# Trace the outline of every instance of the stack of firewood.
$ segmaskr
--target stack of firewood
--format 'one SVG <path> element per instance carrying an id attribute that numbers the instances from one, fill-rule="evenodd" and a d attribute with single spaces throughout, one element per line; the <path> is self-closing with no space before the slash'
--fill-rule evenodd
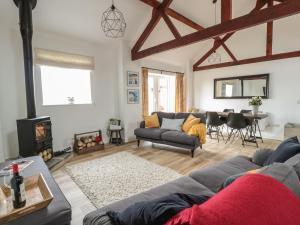
<path id="1" fill-rule="evenodd" d="M 96 136 L 85 136 L 87 137 L 82 137 L 78 139 L 77 140 L 77 146 L 79 150 L 83 150 L 82 149 L 96 146 L 98 143 L 96 141 Z"/>

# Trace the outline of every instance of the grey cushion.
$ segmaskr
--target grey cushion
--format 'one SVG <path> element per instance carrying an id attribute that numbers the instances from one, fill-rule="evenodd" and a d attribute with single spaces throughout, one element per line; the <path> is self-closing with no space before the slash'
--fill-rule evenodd
<path id="1" fill-rule="evenodd" d="M 261 167 L 251 162 L 249 158 L 242 156 L 238 156 L 228 160 L 220 163 L 213 166 L 205 167 L 207 168 L 202 168 L 191 173 L 190 176 L 191 177 L 211 190 L 215 192 L 217 192 L 222 185 L 228 177 L 248 171 L 260 168 Z"/>
<path id="2" fill-rule="evenodd" d="M 286 164 L 293 167 L 299 178 L 300 180 L 300 154 L 298 154 L 294 156 L 286 161 L 285 164 Z"/>
<path id="3" fill-rule="evenodd" d="M 193 146 L 198 144 L 199 140 L 200 139 L 195 136 L 188 135 L 183 132 L 179 131 L 166 131 L 168 132 L 164 132 L 161 136 L 162 140 L 166 141 L 171 142 L 177 143 L 185 145 L 189 145 Z"/>
<path id="4" fill-rule="evenodd" d="M 112 204 L 100 209 L 90 213 L 85 217 L 84 221 L 84 225 L 103 225 L 94 222 L 101 219 L 106 220 L 103 216 L 103 212 L 104 213 L 111 210 L 116 211 L 122 211 L 132 204 L 143 201 L 151 200 L 165 196 L 174 193 L 179 193 L 199 195 L 212 196 L 215 194 L 201 184 L 197 182 L 189 177 L 183 177 L 178 179 L 171 182 L 150 190 L 133 196 L 118 202 Z"/>
<path id="5" fill-rule="evenodd" d="M 161 128 L 162 129 L 174 130 L 181 131 L 181 128 L 184 121 L 184 119 L 171 119 L 163 118 Z"/>
<path id="6" fill-rule="evenodd" d="M 169 131 L 168 130 L 157 128 L 139 128 L 134 130 L 134 134 L 139 137 L 144 137 L 144 138 L 160 140 L 161 138 L 162 133 L 167 132 L 165 131 Z"/>
<path id="7" fill-rule="evenodd" d="M 275 163 L 271 165 L 263 168 L 262 168 L 260 172 L 258 173 L 262 174 L 267 175 L 272 177 L 286 186 L 292 191 L 300 198 L 300 182 L 298 177 L 293 167 L 283 163 Z"/>
<path id="8" fill-rule="evenodd" d="M 254 154 L 252 158 L 252 162 L 260 166 L 263 166 L 265 162 L 268 158 L 273 152 L 273 150 L 271 149 L 258 149 Z"/>

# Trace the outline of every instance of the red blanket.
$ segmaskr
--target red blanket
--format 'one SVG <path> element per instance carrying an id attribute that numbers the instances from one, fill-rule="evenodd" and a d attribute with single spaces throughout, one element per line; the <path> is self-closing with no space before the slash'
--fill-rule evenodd
<path id="1" fill-rule="evenodd" d="M 252 174 L 243 176 L 219 193 L 203 204 L 201 205 L 195 205 L 191 208 L 185 210 L 178 214 L 166 223 L 165 225 L 300 225 L 300 201 L 287 187 L 270 177 L 257 174 Z"/>

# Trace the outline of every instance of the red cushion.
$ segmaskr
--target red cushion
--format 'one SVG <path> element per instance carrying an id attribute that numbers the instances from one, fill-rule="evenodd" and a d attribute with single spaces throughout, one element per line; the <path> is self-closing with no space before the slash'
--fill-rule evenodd
<path id="1" fill-rule="evenodd" d="M 203 204 L 201 205 L 195 205 L 191 208 L 185 210 L 178 214 L 166 223 L 165 225 L 285 225 L 300 225 L 300 201 L 287 187 L 270 177 L 258 174 L 252 174 L 243 176 L 219 193 Z"/>

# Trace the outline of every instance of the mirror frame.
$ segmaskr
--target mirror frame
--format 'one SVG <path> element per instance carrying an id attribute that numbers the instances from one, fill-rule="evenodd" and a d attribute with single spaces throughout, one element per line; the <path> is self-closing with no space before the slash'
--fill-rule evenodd
<path id="1" fill-rule="evenodd" d="M 214 79 L 214 99 L 248 99 L 255 96 L 243 96 L 243 88 L 244 90 L 243 80 L 247 80 L 255 78 L 262 78 L 266 79 L 266 95 L 264 96 L 260 96 L 264 99 L 268 99 L 269 97 L 269 80 L 270 74 L 261 74 L 257 75 L 239 76 L 234 77 L 230 77 Z M 216 94 L 216 90 L 217 82 L 219 81 L 230 80 L 234 80 L 232 79 L 237 79 L 241 80 L 242 90 L 242 94 L 241 96 L 225 97 L 217 97 Z"/>

